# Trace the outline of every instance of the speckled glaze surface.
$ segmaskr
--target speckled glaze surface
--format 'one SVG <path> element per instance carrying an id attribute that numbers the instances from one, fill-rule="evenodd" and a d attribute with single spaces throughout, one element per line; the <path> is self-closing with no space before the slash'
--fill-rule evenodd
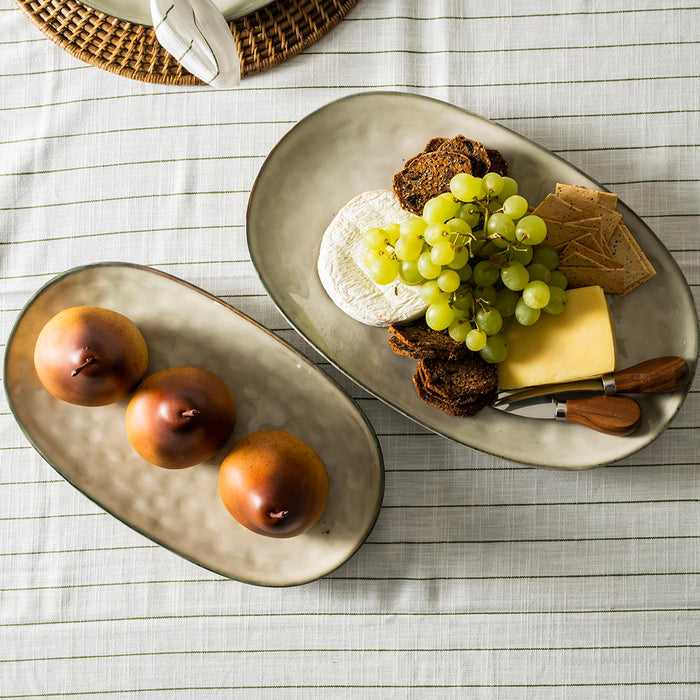
<path id="1" fill-rule="evenodd" d="M 620 439 L 577 426 L 505 414 L 491 407 L 468 419 L 450 416 L 420 401 L 411 382 L 415 361 L 393 355 L 387 345 L 387 330 L 364 326 L 346 315 L 332 303 L 315 274 L 299 274 L 299 270 L 314 271 L 322 234 L 339 208 L 360 192 L 390 187 L 393 174 L 432 137 L 464 134 L 504 153 L 525 197 L 538 203 L 558 182 L 602 189 L 601 185 L 562 159 L 508 129 L 455 106 L 419 95 L 390 92 L 364 92 L 332 102 L 303 119 L 277 144 L 261 168 L 250 199 L 248 213 L 248 244 L 255 267 L 270 296 L 301 335 L 350 378 L 396 409 L 435 432 L 479 450 L 511 460 L 542 467 L 580 469 L 606 464 L 634 453 L 656 439 L 680 409 L 687 392 L 642 397 L 643 423 L 634 435 Z M 652 280 L 623 298 L 608 297 L 616 340 L 618 368 L 660 355 L 679 355 L 687 360 L 694 374 L 698 356 L 698 321 L 691 291 L 676 262 L 651 230 L 621 201 L 617 209 L 659 274 Z"/>
<path id="2" fill-rule="evenodd" d="M 295 585 L 321 577 L 347 560 L 370 533 L 382 501 L 384 481 L 383 460 L 375 435 L 362 413 L 340 387 L 280 339 L 221 301 L 177 278 L 147 268 L 115 263 L 74 269 L 52 280 L 36 294 L 19 316 L 8 343 L 5 358 L 5 389 L 16 419 L 35 448 L 63 476 L 96 503 L 138 531 L 193 562 L 228 577 L 255 584 L 271 586 Z M 238 422 L 230 441 L 213 459 L 189 469 L 167 470 L 152 466 L 139 457 L 128 442 L 124 418 L 127 400 L 95 409 L 71 405 L 53 398 L 40 384 L 33 367 L 33 350 L 37 335 L 47 320 L 61 309 L 80 304 L 108 307 L 131 318 L 144 334 L 150 353 L 148 374 L 169 367 L 192 364 L 212 371 L 225 381 L 236 399 Z M 322 518 L 311 530 L 292 539 L 278 540 L 255 534 L 240 526 L 225 509 L 218 494 L 218 466 L 231 445 L 246 433 L 271 428 L 289 431 L 306 442 L 322 457 L 330 476 L 330 495 Z"/>

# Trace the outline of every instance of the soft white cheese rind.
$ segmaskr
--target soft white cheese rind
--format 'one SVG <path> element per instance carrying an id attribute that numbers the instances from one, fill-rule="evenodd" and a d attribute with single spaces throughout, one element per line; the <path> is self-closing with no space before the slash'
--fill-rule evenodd
<path id="1" fill-rule="evenodd" d="M 378 285 L 369 277 L 364 261 L 364 255 L 367 247 L 363 237 L 365 232 L 372 227 L 384 227 L 392 223 L 401 223 L 413 215 L 403 210 L 392 190 L 379 190 L 360 193 L 340 209 L 326 230 L 321 242 L 317 267 L 320 280 L 329 297 L 345 313 L 363 324 L 375 326 L 383 326 L 415 320 L 425 313 L 427 306 L 419 296 L 419 286 L 409 286 L 397 280 L 389 285 Z"/>

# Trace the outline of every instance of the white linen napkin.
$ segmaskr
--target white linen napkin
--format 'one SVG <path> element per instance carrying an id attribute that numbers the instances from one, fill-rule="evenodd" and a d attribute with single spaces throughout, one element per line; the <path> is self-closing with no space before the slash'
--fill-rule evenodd
<path id="1" fill-rule="evenodd" d="M 230 88 L 238 85 L 240 81 L 240 65 L 236 45 L 227 22 L 222 13 L 211 0 L 150 0 L 150 5 L 154 29 L 159 42 L 170 54 L 190 72 L 205 82 L 217 88 Z"/>

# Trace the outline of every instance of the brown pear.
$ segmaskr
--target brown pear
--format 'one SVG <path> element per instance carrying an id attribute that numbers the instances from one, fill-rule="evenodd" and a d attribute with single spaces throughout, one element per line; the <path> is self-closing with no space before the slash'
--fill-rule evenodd
<path id="1" fill-rule="evenodd" d="M 236 443 L 223 460 L 219 473 L 219 489 L 223 503 L 232 516 L 245 527 L 261 535 L 282 538 L 298 535 L 308 530 L 319 520 L 326 506 L 329 490 L 329 477 L 325 466 L 316 452 L 299 438 L 287 432 L 275 430 L 266 430 L 249 434 Z"/>
<path id="2" fill-rule="evenodd" d="M 236 419 L 236 409 L 233 397 L 226 384 L 217 375 L 203 368 L 192 366 L 184 366 L 163 370 L 147 377 L 135 391 L 127 407 L 126 414 L 127 435 L 136 452 L 147 461 L 157 466 L 172 469 L 178 469 L 192 466 L 207 460 L 223 447 L 233 431 Z"/>
<path id="3" fill-rule="evenodd" d="M 44 387 L 55 397 L 67 402 L 84 406 L 100 406 L 113 403 L 127 396 L 144 375 L 148 364 L 148 350 L 144 339 L 138 328 L 130 319 L 112 310 L 90 306 L 78 306 L 65 309 L 51 318 L 40 331 L 35 347 L 34 363 L 37 374 Z"/>

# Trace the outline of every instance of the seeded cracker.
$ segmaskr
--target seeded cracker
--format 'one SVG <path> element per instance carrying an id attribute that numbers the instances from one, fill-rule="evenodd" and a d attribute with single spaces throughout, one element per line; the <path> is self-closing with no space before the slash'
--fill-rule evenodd
<path id="1" fill-rule="evenodd" d="M 486 148 L 486 151 L 490 161 L 490 171 L 495 172 L 503 176 L 508 176 L 509 172 L 509 168 L 507 160 L 504 157 L 498 150 Z"/>
<path id="2" fill-rule="evenodd" d="M 490 160 L 485 147 L 481 143 L 468 139 L 460 134 L 442 143 L 437 150 L 442 153 L 446 151 L 460 153 L 467 156 L 471 160 L 472 168 L 472 174 L 480 178 L 490 170 Z"/>
<path id="3" fill-rule="evenodd" d="M 423 207 L 428 200 L 448 190 L 450 181 L 457 173 L 471 173 L 471 160 L 463 154 L 447 151 L 436 151 L 421 154 L 410 159 L 402 171 L 394 175 L 393 182 L 393 189 L 402 207 L 418 216 L 422 215 Z"/>

